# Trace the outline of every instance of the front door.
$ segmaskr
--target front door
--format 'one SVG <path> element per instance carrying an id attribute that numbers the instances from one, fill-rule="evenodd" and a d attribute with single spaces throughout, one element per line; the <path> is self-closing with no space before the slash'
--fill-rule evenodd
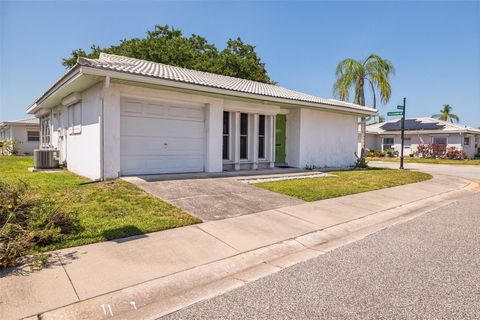
<path id="1" fill-rule="evenodd" d="M 276 124 L 275 147 L 275 163 L 279 163 L 282 164 L 286 163 L 286 150 L 285 146 L 286 140 L 286 115 L 284 115 L 280 114 L 276 116 Z"/>

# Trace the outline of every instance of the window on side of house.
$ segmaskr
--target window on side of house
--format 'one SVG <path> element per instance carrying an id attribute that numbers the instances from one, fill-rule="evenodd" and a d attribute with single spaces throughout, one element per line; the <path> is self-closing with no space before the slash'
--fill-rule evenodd
<path id="1" fill-rule="evenodd" d="M 264 159 L 265 157 L 265 119 L 266 119 L 265 115 L 259 115 L 259 123 L 258 142 L 258 158 L 260 159 Z"/>
<path id="2" fill-rule="evenodd" d="M 393 149 L 394 143 L 394 138 L 392 137 L 384 137 L 383 140 L 382 146 L 382 150 L 388 150 Z"/>
<path id="3" fill-rule="evenodd" d="M 223 160 L 229 160 L 230 158 L 230 147 L 229 149 L 230 142 L 230 112 L 224 111 L 223 114 Z"/>
<path id="4" fill-rule="evenodd" d="M 411 137 L 404 137 L 404 146 L 406 147 L 411 146 Z"/>
<path id="5" fill-rule="evenodd" d="M 240 116 L 240 159 L 244 160 L 249 158 L 248 157 L 248 129 L 249 115 L 246 113 L 241 113 Z"/>
<path id="6" fill-rule="evenodd" d="M 464 144 L 465 146 L 469 146 L 470 144 L 470 137 L 464 137 Z"/>
<path id="7" fill-rule="evenodd" d="M 447 145 L 447 137 L 438 136 L 434 136 L 432 139 L 432 143 L 434 144 L 438 144 Z"/>
<path id="8" fill-rule="evenodd" d="M 51 143 L 51 129 L 50 125 L 51 121 L 50 120 L 50 116 L 47 116 L 41 119 L 41 133 L 42 131 L 41 138 L 41 144 L 45 146 L 49 146 Z"/>
<path id="9" fill-rule="evenodd" d="M 70 134 L 80 134 L 82 126 L 81 128 L 82 107 L 81 103 L 76 103 L 68 107 L 68 130 Z"/>
<path id="10" fill-rule="evenodd" d="M 30 142 L 36 142 L 40 141 L 40 132 L 38 131 L 27 131 L 27 141 Z"/>

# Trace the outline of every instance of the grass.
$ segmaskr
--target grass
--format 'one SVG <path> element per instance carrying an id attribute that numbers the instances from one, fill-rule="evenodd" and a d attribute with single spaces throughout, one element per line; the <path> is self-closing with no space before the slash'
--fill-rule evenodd
<path id="1" fill-rule="evenodd" d="M 91 184 L 79 185 L 89 180 L 66 171 L 57 173 L 49 173 L 43 172 L 31 173 L 26 169 L 33 166 L 32 157 L 0 156 L 0 181 L 7 182 L 15 182 L 21 180 L 29 184 L 37 195 L 45 199 L 50 198 L 65 210 L 75 215 L 79 223 L 78 231 L 65 237 L 61 241 L 38 249 L 43 251 L 92 243 L 183 226 L 201 222 L 198 218 L 192 216 L 178 208 L 148 194 L 137 187 L 120 179 Z"/>
<path id="2" fill-rule="evenodd" d="M 387 169 L 376 169 L 345 171 L 328 172 L 334 176 L 329 177 L 311 178 L 259 183 L 254 186 L 301 199 L 305 201 L 315 201 L 375 190 L 427 180 L 433 177 L 428 174 L 419 172 Z"/>
<path id="3" fill-rule="evenodd" d="M 417 158 L 405 157 L 404 160 L 405 162 L 414 163 L 419 163 L 440 164 L 444 164 L 465 165 L 480 165 L 480 159 L 470 160 L 461 160 L 439 159 Z M 366 159 L 368 160 L 366 161 L 377 161 L 394 162 L 398 162 L 401 160 L 398 158 L 386 158 L 374 157 L 370 157 Z"/>

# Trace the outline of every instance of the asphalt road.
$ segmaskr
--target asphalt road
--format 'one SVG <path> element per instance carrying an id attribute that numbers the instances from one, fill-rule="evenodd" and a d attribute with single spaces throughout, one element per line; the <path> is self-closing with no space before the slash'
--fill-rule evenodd
<path id="1" fill-rule="evenodd" d="M 408 222 L 391 227 L 352 244 L 345 246 L 314 259 L 301 263 L 212 299 L 200 302 L 161 319 L 480 319 L 480 195 L 475 195 L 424 215 Z"/>

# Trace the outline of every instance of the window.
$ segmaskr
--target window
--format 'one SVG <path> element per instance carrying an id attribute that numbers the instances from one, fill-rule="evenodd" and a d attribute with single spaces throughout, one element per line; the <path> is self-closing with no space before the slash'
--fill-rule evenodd
<path id="1" fill-rule="evenodd" d="M 447 137 L 436 136 L 438 137 L 433 137 L 432 139 L 432 143 L 434 144 L 438 144 L 447 145 Z"/>
<path id="2" fill-rule="evenodd" d="M 404 137 L 404 146 L 407 147 L 411 146 L 411 137 Z"/>
<path id="3" fill-rule="evenodd" d="M 81 103 L 77 103 L 68 107 L 68 129 L 70 134 L 80 134 L 81 132 L 81 116 L 82 118 L 81 109 Z"/>
<path id="4" fill-rule="evenodd" d="M 249 115 L 245 113 L 241 113 L 240 116 L 240 159 L 248 159 L 248 123 Z"/>
<path id="5" fill-rule="evenodd" d="M 41 138 L 41 144 L 45 146 L 49 146 L 51 143 L 51 135 L 50 120 L 50 116 L 46 116 L 41 119 L 41 129 L 42 133 Z"/>
<path id="6" fill-rule="evenodd" d="M 384 140 L 383 141 L 382 148 L 383 151 L 393 149 L 394 143 L 394 138 L 392 137 L 386 137 L 382 139 Z"/>
<path id="7" fill-rule="evenodd" d="M 229 147 L 230 133 L 230 113 L 225 111 L 223 113 L 223 159 L 227 161 L 230 157 Z"/>
<path id="8" fill-rule="evenodd" d="M 464 140 L 464 144 L 465 146 L 469 146 L 470 144 L 470 137 L 465 137 Z"/>
<path id="9" fill-rule="evenodd" d="M 259 124 L 258 143 L 258 158 L 260 159 L 264 159 L 265 157 L 265 115 L 259 115 Z"/>
<path id="10" fill-rule="evenodd" d="M 27 141 L 30 142 L 36 142 L 40 141 L 40 132 L 38 131 L 27 131 Z"/>

